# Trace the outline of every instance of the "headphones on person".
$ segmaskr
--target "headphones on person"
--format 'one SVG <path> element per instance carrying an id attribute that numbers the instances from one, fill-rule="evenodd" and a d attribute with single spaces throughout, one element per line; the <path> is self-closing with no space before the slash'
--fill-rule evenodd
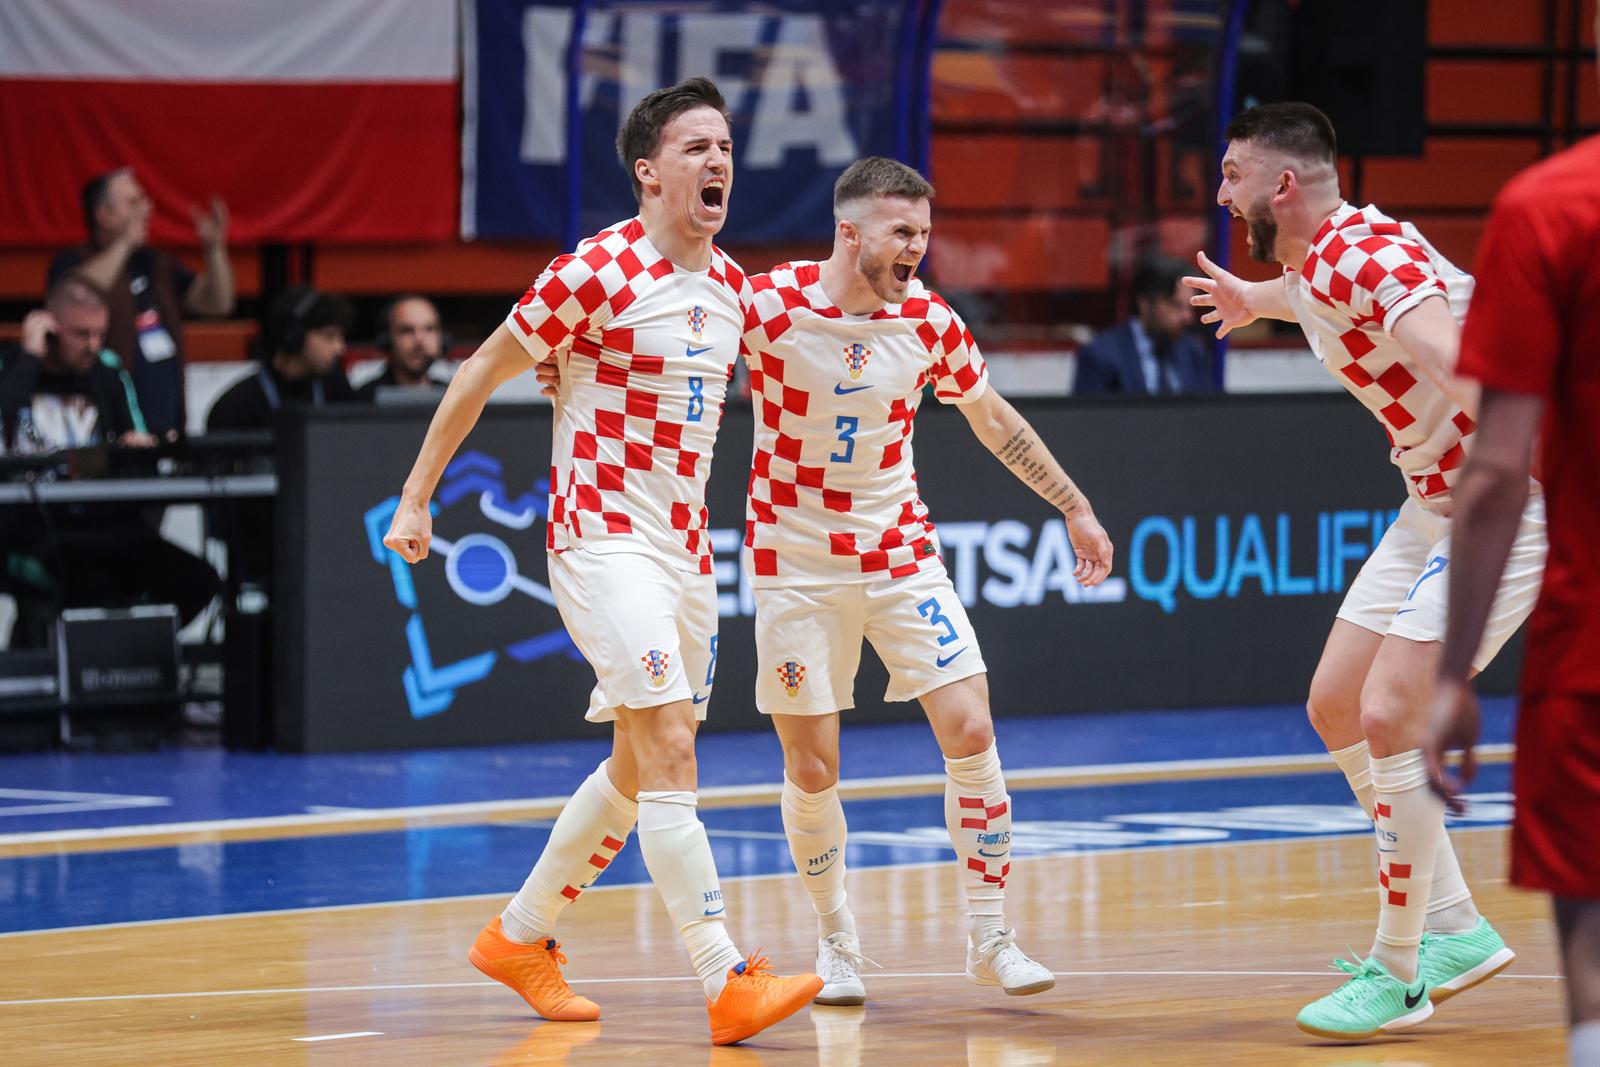
<path id="1" fill-rule="evenodd" d="M 279 342 L 279 347 L 286 352 L 298 354 L 303 351 L 307 333 L 306 319 L 312 309 L 321 298 L 321 294 L 315 289 L 308 289 L 295 304 L 291 310 L 289 320 L 285 325 L 283 335 Z"/>
<path id="2" fill-rule="evenodd" d="M 429 298 L 419 293 L 406 293 L 397 296 L 388 301 L 379 312 L 378 327 L 373 342 L 374 348 L 387 356 L 393 354 L 393 339 L 391 330 L 392 314 L 399 304 L 413 300 L 426 300 L 438 316 L 438 309 Z M 439 336 L 440 340 L 440 358 L 448 359 L 455 340 L 445 328 L 440 316 Z"/>

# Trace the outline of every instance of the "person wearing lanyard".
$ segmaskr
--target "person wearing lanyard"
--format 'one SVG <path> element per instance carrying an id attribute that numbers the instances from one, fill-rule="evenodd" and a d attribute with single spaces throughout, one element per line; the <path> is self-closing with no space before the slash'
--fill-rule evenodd
<path id="1" fill-rule="evenodd" d="M 153 204 L 131 167 L 125 167 L 90 178 L 80 192 L 87 243 L 58 253 L 48 267 L 47 286 L 52 286 L 73 273 L 96 287 L 105 296 L 109 311 L 107 343 L 121 358 L 152 434 L 169 440 L 186 432 L 184 333 L 185 316 L 228 317 L 235 307 L 235 287 L 227 248 L 228 210 L 222 201 L 214 196 L 205 208 L 189 207 L 202 260 L 197 274 L 174 256 L 147 244 Z"/>
<path id="2" fill-rule="evenodd" d="M 287 290 L 274 301 L 267 318 L 262 359 L 253 372 L 225 392 L 212 407 L 207 418 L 207 432 L 271 429 L 285 406 L 306 405 L 315 407 L 354 401 L 354 393 L 339 363 L 345 351 L 345 334 L 354 317 L 350 304 L 342 297 L 301 286 Z"/>
<path id="3" fill-rule="evenodd" d="M 98 445 L 139 448 L 157 443 L 148 431 L 133 385 L 117 354 L 104 346 L 109 312 L 102 294 L 80 278 L 68 276 L 53 287 L 44 307 L 25 317 L 20 343 L 0 350 L 0 451 L 21 456 Z M 9 591 L 64 607 L 117 605 L 145 600 L 175 604 L 185 625 L 211 600 L 217 576 L 206 563 L 165 540 L 137 503 L 87 503 L 50 507 L 49 520 L 36 508 L 9 509 L 0 515 L 0 572 L 9 578 Z M 43 612 L 21 615 L 11 643 L 20 647 L 43 643 L 49 619 Z"/>
<path id="4" fill-rule="evenodd" d="M 284 291 L 273 303 L 266 319 L 261 358 L 251 373 L 228 389 L 208 411 L 206 432 L 273 430 L 286 408 L 353 402 L 355 395 L 339 364 L 345 350 L 345 333 L 354 318 L 350 303 L 342 297 L 301 286 Z M 270 589 L 273 560 L 273 503 L 268 500 L 230 500 L 215 518 L 231 525 L 238 535 L 233 545 L 240 558 L 232 560 L 232 577 Z"/>

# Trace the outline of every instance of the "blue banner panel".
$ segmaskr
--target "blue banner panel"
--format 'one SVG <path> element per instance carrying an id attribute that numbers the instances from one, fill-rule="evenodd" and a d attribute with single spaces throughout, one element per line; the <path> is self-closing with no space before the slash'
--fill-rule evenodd
<path id="1" fill-rule="evenodd" d="M 616 158 L 615 137 L 629 110 L 647 93 L 695 75 L 709 75 L 721 88 L 733 114 L 736 181 L 724 243 L 821 239 L 831 228 L 831 186 L 846 165 L 865 155 L 886 155 L 911 161 L 918 156 L 912 103 L 925 55 L 917 46 L 921 5 L 914 0 L 790 0 L 752 5 L 506 0 L 477 0 L 467 9 L 462 234 L 467 239 L 555 239 L 567 244 L 636 211 L 627 175 Z"/>
<path id="2" fill-rule="evenodd" d="M 1301 702 L 1342 597 L 1404 500 L 1402 481 L 1369 414 L 1343 395 L 1176 398 L 1138 402 L 1025 401 L 1017 404 L 1089 494 L 1116 547 L 1115 570 L 1102 586 L 1084 591 L 1071 577 L 1076 562 L 1062 521 L 976 442 L 960 413 L 932 404 L 918 415 L 915 440 L 921 492 L 937 525 L 942 558 L 981 645 L 996 715 Z M 380 543 L 432 412 L 420 409 L 327 408 L 302 414 L 285 438 L 280 477 L 280 748 L 311 751 L 485 743 L 602 734 L 582 719 L 595 674 L 568 639 L 548 586 L 545 552 L 551 409 L 492 404 L 446 470 L 435 495 L 434 539 L 428 559 L 408 567 Z M 739 564 L 753 427 L 750 409 L 734 403 L 724 415 L 707 495 L 720 620 L 714 692 L 706 730 L 765 727 L 755 708 L 754 598 Z M 921 718 L 916 703 L 884 703 L 887 677 L 875 654 L 861 659 L 851 723 Z M 1491 667 L 1480 688 L 1506 692 L 1514 683 L 1518 655 L 1513 645 Z"/>

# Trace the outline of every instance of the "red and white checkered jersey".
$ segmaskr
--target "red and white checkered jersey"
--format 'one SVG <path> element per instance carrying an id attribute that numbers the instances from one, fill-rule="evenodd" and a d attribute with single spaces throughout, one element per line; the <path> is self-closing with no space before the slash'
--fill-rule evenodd
<path id="1" fill-rule="evenodd" d="M 800 261 L 751 277 L 743 341 L 756 413 L 754 455 L 748 495 L 744 564 L 752 585 L 861 581 L 912 574 L 938 557 L 938 542 L 917 488 L 912 449 L 912 422 L 928 382 L 943 403 L 968 403 L 982 395 L 988 382 L 986 364 L 962 320 L 943 300 L 913 279 L 907 300 L 867 315 L 846 314 L 823 293 L 819 263 Z"/>
<path id="2" fill-rule="evenodd" d="M 749 283 L 737 264 L 715 248 L 707 271 L 693 272 L 676 267 L 651 245 L 638 217 L 603 230 L 548 266 L 507 317 L 507 326 L 536 360 L 562 359 L 562 384 L 555 405 L 547 548 L 557 553 L 569 548 L 656 553 L 679 569 L 712 573 L 704 490 L 728 381 L 738 350 Z"/>
<path id="3" fill-rule="evenodd" d="M 1405 474 L 1408 493 L 1428 510 L 1449 514 L 1451 489 L 1464 458 L 1464 439 L 1475 431 L 1475 422 L 1420 370 L 1391 333 L 1403 314 L 1430 297 L 1445 297 L 1458 323 L 1464 320 L 1474 281 L 1437 252 L 1411 223 L 1396 222 L 1371 205 L 1359 210 L 1345 203 L 1319 228 L 1301 270 L 1286 269 L 1285 285 L 1290 304 L 1314 353 L 1333 377 L 1377 416 L 1389 435 L 1392 462 Z"/>

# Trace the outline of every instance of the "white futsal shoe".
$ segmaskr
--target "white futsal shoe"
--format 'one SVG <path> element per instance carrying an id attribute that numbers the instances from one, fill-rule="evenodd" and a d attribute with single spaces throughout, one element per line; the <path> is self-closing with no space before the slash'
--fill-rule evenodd
<path id="1" fill-rule="evenodd" d="M 1007 995 L 1022 996 L 1046 991 L 1055 985 L 1055 977 L 1049 969 L 1030 958 L 1016 946 L 1016 930 L 1007 928 L 990 935 L 975 946 L 969 939 L 966 966 L 966 977 L 976 984 L 984 986 L 999 985 Z"/>
<path id="2" fill-rule="evenodd" d="M 864 985 L 860 976 L 860 969 L 863 964 L 878 965 L 860 953 L 859 937 L 843 932 L 836 932 L 819 941 L 815 972 L 822 978 L 824 985 L 814 999 L 816 1004 L 839 1006 L 852 1006 L 864 1004 L 865 999 Z"/>

